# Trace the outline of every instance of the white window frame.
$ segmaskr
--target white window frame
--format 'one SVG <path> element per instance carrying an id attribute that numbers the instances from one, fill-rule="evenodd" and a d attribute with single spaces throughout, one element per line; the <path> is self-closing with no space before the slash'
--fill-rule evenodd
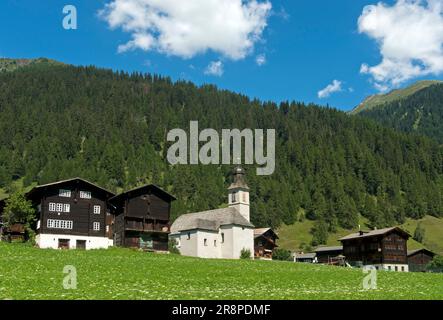
<path id="1" fill-rule="evenodd" d="M 64 207 L 62 203 L 57 203 L 56 206 L 56 212 L 60 213 L 63 212 Z"/>
<path id="2" fill-rule="evenodd" d="M 70 204 L 64 204 L 63 207 L 63 212 L 68 213 L 70 213 Z"/>
<path id="3" fill-rule="evenodd" d="M 63 189 L 59 189 L 59 197 L 61 197 L 70 198 L 71 196 L 71 190 Z"/>
<path id="4" fill-rule="evenodd" d="M 92 193 L 89 191 L 80 191 L 80 198 L 83 199 L 91 199 L 92 197 Z"/>
<path id="5" fill-rule="evenodd" d="M 100 222 L 93 222 L 93 231 L 100 231 Z"/>
<path id="6" fill-rule="evenodd" d="M 72 230 L 73 228 L 73 221 L 69 220 L 64 220 L 48 219 L 47 222 L 47 228 L 51 229 L 55 229 Z"/>
<path id="7" fill-rule="evenodd" d="M 99 205 L 94 205 L 93 209 L 93 213 L 99 215 L 101 212 L 101 206 Z"/>
<path id="8" fill-rule="evenodd" d="M 53 202 L 49 203 L 49 212 L 56 212 L 56 203 L 51 203 Z"/>

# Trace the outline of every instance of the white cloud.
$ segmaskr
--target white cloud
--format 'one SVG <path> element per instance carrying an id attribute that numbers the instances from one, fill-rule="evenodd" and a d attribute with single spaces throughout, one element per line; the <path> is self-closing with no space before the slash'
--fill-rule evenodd
<path id="1" fill-rule="evenodd" d="M 325 88 L 321 90 L 318 92 L 318 96 L 320 99 L 327 98 L 332 94 L 338 92 L 342 91 L 342 82 L 337 80 L 333 80 L 333 82 Z"/>
<path id="2" fill-rule="evenodd" d="M 214 61 L 210 63 L 205 70 L 204 74 L 209 75 L 217 76 L 219 77 L 223 75 L 224 71 L 224 67 L 222 62 L 220 61 Z"/>
<path id="3" fill-rule="evenodd" d="M 118 52 L 140 49 L 146 51 L 155 51 L 184 58 L 190 58 L 198 54 L 211 50 L 231 59 L 236 60 L 242 59 L 252 52 L 255 43 L 261 39 L 263 32 L 267 25 L 267 21 L 271 12 L 272 6 L 269 0 L 168 0 L 110 0 L 103 9 L 99 11 L 99 16 L 106 21 L 112 29 L 120 28 L 124 31 L 131 34 L 132 40 L 118 47 Z"/>
<path id="4" fill-rule="evenodd" d="M 261 54 L 256 57 L 256 64 L 259 66 L 263 66 L 267 61 L 266 56 L 265 54 Z"/>
<path id="5" fill-rule="evenodd" d="M 366 64 L 362 65 L 360 72 L 371 76 L 376 88 L 382 92 L 398 86 L 406 81 L 414 78 L 433 74 L 437 75 L 443 72 L 443 0 L 398 0 L 393 6 L 382 3 L 366 6 L 358 22 L 359 32 L 367 35 L 378 43 L 382 60 L 378 65 L 372 66 Z"/>

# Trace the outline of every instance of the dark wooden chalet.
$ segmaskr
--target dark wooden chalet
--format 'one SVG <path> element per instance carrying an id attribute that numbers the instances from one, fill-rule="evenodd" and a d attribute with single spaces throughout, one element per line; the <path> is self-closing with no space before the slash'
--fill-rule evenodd
<path id="1" fill-rule="evenodd" d="M 432 252 L 429 250 L 423 248 L 421 249 L 408 251 L 408 261 L 409 271 L 412 272 L 425 272 L 426 270 L 427 265 L 431 262 L 436 255 L 436 254 Z"/>
<path id="2" fill-rule="evenodd" d="M 168 237 L 170 230 L 170 218 L 171 204 L 176 198 L 155 185 L 147 185 L 121 194 L 111 199 L 110 202 L 115 208 L 115 218 L 114 245 L 125 247 L 139 248 L 151 251 L 168 251 Z"/>
<path id="3" fill-rule="evenodd" d="M 318 263 L 323 264 L 335 264 L 339 261 L 343 254 L 343 246 L 332 246 L 328 247 L 324 246 L 325 247 L 319 247 L 315 250 L 317 261 Z"/>
<path id="4" fill-rule="evenodd" d="M 37 243 L 40 247 L 47 248 L 72 248 L 87 249 L 108 247 L 106 239 L 112 240 L 112 214 L 107 202 L 115 194 L 81 178 L 74 178 L 72 179 L 41 185 L 36 187 L 26 194 L 26 198 L 30 199 L 37 209 Z"/>
<path id="5" fill-rule="evenodd" d="M 362 231 L 352 234 L 340 239 L 343 245 L 343 253 L 348 263 L 354 266 L 372 265 L 379 269 L 398 271 L 407 271 L 408 267 L 407 250 L 407 242 L 410 236 L 407 232 L 398 227 L 380 229 L 367 232 Z"/>
<path id="6" fill-rule="evenodd" d="M 278 238 L 277 234 L 270 228 L 263 228 L 259 229 L 254 229 L 254 244 L 255 258 L 260 259 L 272 259 L 274 250 L 277 246 L 276 242 Z"/>

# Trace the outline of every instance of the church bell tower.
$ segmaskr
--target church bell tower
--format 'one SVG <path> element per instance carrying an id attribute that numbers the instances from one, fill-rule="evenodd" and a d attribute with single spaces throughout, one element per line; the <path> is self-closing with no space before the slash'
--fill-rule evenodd
<path id="1" fill-rule="evenodd" d="M 250 211 L 249 192 L 249 188 L 245 180 L 245 170 L 239 166 L 234 169 L 233 174 L 233 181 L 228 189 L 229 193 L 229 207 L 232 207 L 238 210 L 243 217 L 248 221 L 250 221 Z"/>

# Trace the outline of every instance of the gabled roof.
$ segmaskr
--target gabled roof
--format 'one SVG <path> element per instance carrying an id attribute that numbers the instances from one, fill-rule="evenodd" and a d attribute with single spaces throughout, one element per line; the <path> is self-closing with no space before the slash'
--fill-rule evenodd
<path id="1" fill-rule="evenodd" d="M 341 251 L 343 250 L 343 246 L 332 246 L 326 247 L 328 246 L 322 246 L 324 247 L 319 247 L 314 251 L 317 253 L 324 252 L 337 251 Z"/>
<path id="2" fill-rule="evenodd" d="M 111 197 L 115 195 L 114 193 L 93 183 L 81 178 L 77 177 L 76 178 L 68 179 L 46 184 L 36 186 L 30 191 L 26 194 L 28 197 L 37 192 L 48 187 L 50 187 L 60 185 L 67 183 L 71 183 L 76 181 L 84 183 L 94 188 L 103 192 L 109 197 Z"/>
<path id="3" fill-rule="evenodd" d="M 144 193 L 153 192 L 171 201 L 173 201 L 177 199 L 172 195 L 157 186 L 152 184 L 148 184 L 140 187 L 138 187 L 122 193 L 110 199 L 110 202 L 115 203 L 117 203 L 128 196 L 130 196 L 133 194 Z"/>
<path id="4" fill-rule="evenodd" d="M 278 235 L 272 230 L 274 229 L 268 228 L 256 228 L 258 229 L 254 229 L 254 238 L 255 238 L 259 237 L 263 235 L 269 231 L 270 231 L 275 235 L 277 239 L 279 239 Z"/>
<path id="5" fill-rule="evenodd" d="M 379 229 L 370 231 L 368 232 L 361 232 L 351 234 L 339 239 L 339 241 L 343 241 L 355 239 L 366 238 L 384 235 L 394 231 L 396 231 L 402 234 L 408 238 L 412 236 L 409 233 L 398 227 L 393 227 L 391 228 Z"/>
<path id="6" fill-rule="evenodd" d="M 409 257 L 414 255 L 420 252 L 423 252 L 429 254 L 430 256 L 434 256 L 437 255 L 433 252 L 427 249 L 423 248 L 415 250 L 408 250 L 407 255 Z"/>
<path id="7" fill-rule="evenodd" d="M 315 259 L 316 255 L 316 253 L 307 253 L 303 254 L 295 254 L 296 259 Z"/>
<path id="8" fill-rule="evenodd" d="M 171 227 L 171 233 L 178 233 L 184 231 L 199 230 L 218 231 L 221 226 L 226 225 L 235 225 L 250 228 L 254 228 L 254 226 L 245 218 L 241 215 L 237 209 L 231 207 L 219 209 L 183 215 L 177 218 Z"/>

